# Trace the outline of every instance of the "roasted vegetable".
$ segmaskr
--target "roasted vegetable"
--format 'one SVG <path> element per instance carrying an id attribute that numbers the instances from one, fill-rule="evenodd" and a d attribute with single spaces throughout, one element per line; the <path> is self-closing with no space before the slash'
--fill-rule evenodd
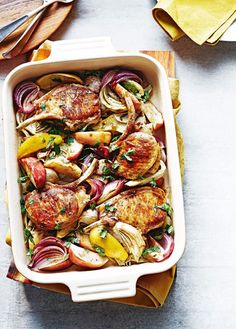
<path id="1" fill-rule="evenodd" d="M 30 155 L 44 148 L 46 148 L 54 144 L 60 144 L 62 141 L 62 137 L 58 135 L 56 135 L 45 133 L 39 133 L 26 139 L 20 146 L 18 150 L 18 157 L 19 159 Z"/>

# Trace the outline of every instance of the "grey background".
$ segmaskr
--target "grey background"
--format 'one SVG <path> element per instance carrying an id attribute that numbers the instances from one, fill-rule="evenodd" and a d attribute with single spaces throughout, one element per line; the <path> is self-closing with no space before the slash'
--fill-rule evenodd
<path id="1" fill-rule="evenodd" d="M 104 302 L 93 302 L 81 304 L 72 304 L 70 297 L 19 284 L 5 278 L 11 256 L 10 248 L 5 245 L 4 240 L 8 225 L 7 213 L 4 202 L 5 169 L 3 143 L 0 144 L 1 191 L 0 195 L 1 275 L 1 291 L 0 295 L 1 309 L 0 327 L 5 329 L 42 328 L 144 328 L 231 329 L 236 328 L 235 314 L 236 310 L 235 296 L 236 290 L 236 245 L 235 241 L 236 223 L 235 217 L 236 209 L 235 191 L 236 179 L 236 110 L 235 106 L 236 88 L 236 43 L 220 43 L 215 47 L 204 46 L 199 47 L 186 38 L 172 44 L 151 17 L 151 9 L 155 2 L 146 0 L 112 1 L 83 0 L 75 4 L 73 11 L 60 29 L 53 35 L 52 39 L 68 39 L 93 36 L 111 35 L 114 45 L 118 49 L 147 49 L 174 50 L 176 57 L 177 75 L 181 80 L 181 88 L 182 110 L 179 116 L 179 120 L 185 139 L 186 166 L 184 187 L 187 239 L 185 254 L 178 265 L 178 277 L 163 308 L 156 310 L 151 310 Z M 7 73 L 25 60 L 24 56 L 13 60 L 0 63 L 0 80 L 1 86 Z"/>

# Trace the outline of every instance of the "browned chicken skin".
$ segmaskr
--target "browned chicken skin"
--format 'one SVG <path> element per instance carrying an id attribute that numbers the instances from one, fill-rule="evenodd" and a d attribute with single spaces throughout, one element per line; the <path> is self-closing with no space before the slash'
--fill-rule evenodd
<path id="1" fill-rule="evenodd" d="M 28 125 L 34 122 L 39 120 L 50 119 L 54 119 L 63 120 L 66 126 L 72 131 L 74 131 L 83 124 L 89 123 L 92 124 L 97 123 L 100 119 L 101 115 L 101 111 L 99 103 L 99 99 L 98 95 L 89 88 L 78 84 L 64 84 L 55 87 L 49 92 L 43 96 L 34 103 L 37 109 L 35 115 L 26 120 L 18 126 L 18 129 L 23 129 Z"/>
<path id="2" fill-rule="evenodd" d="M 140 132 L 136 132 L 129 135 L 125 140 L 120 143 L 119 148 L 119 153 L 116 160 L 118 162 L 119 166 L 117 170 L 117 174 L 128 179 L 136 179 L 145 174 L 151 168 L 158 158 L 160 159 L 160 148 L 154 137 L 146 133 Z"/>
<path id="3" fill-rule="evenodd" d="M 100 219 L 105 222 L 108 222 L 112 219 L 118 220 L 124 222 L 133 226 L 139 229 L 144 234 L 150 231 L 163 225 L 164 221 L 166 217 L 166 212 L 156 207 L 156 206 L 164 204 L 166 200 L 166 195 L 164 191 L 159 188 L 145 187 L 135 188 L 123 192 L 114 197 L 108 201 L 106 206 L 102 205 L 99 208 L 100 215 Z"/>
<path id="4" fill-rule="evenodd" d="M 27 193 L 25 200 L 25 205 L 27 214 L 32 221 L 38 229 L 49 231 L 47 230 L 61 229 L 65 228 L 76 222 L 83 210 L 86 205 L 86 198 L 87 196 L 84 188 L 80 188 L 75 192 L 63 187 L 53 187 L 53 183 L 50 188 L 42 192 L 35 191 Z"/>

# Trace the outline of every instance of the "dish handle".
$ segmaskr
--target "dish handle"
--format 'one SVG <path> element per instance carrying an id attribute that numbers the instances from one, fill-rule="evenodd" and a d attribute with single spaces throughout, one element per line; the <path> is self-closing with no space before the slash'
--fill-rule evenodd
<path id="1" fill-rule="evenodd" d="M 116 53 L 115 49 L 112 44 L 110 37 L 96 37 L 94 38 L 85 38 L 70 40 L 52 41 L 52 47 L 50 56 L 44 61 L 50 61 L 50 62 L 75 59 L 84 59 L 93 57 L 108 56 Z"/>
<path id="2" fill-rule="evenodd" d="M 130 297 L 136 295 L 136 285 L 137 277 L 132 277 L 125 275 L 115 275 L 113 274 L 108 276 L 103 274 L 104 275 L 99 275 L 99 273 L 96 273 L 94 278 L 94 272 L 91 276 L 86 273 L 86 275 L 76 280 L 75 277 L 67 282 L 63 282 L 70 288 L 71 295 L 73 302 L 82 302 L 96 300 Z"/>

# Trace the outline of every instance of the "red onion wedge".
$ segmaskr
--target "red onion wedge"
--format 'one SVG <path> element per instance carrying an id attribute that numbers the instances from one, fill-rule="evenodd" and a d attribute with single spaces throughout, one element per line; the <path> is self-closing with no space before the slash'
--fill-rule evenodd
<path id="1" fill-rule="evenodd" d="M 133 80 L 143 85 L 143 79 L 136 73 L 129 70 L 126 70 L 123 69 L 119 70 L 111 70 L 106 73 L 103 77 L 101 84 L 102 87 L 104 87 L 109 84 L 111 84 L 111 85 L 119 83 L 126 80 Z"/>
<path id="2" fill-rule="evenodd" d="M 125 182 L 125 180 L 116 180 L 111 182 L 107 184 L 106 184 L 103 190 L 101 197 L 98 199 L 97 204 L 100 204 L 104 202 L 112 197 L 116 195 L 123 189 Z"/>
<path id="3" fill-rule="evenodd" d="M 28 267 L 35 271 L 55 271 L 64 269 L 68 267 L 72 264 L 69 258 L 68 250 L 63 241 L 55 237 L 50 236 L 45 238 L 35 245 L 31 262 L 29 263 Z"/>
<path id="4" fill-rule="evenodd" d="M 90 204 L 98 200 L 101 196 L 103 192 L 103 187 L 104 185 L 100 180 L 96 179 L 87 179 L 87 184 L 88 182 L 91 188 L 90 193 L 89 193 L 91 197 L 90 201 L 87 203 Z"/>
<path id="5" fill-rule="evenodd" d="M 148 242 L 149 248 L 145 249 L 143 253 L 143 257 L 148 259 L 151 262 L 160 262 L 164 260 L 170 256 L 173 251 L 174 247 L 174 241 L 173 237 L 165 233 L 163 233 L 161 240 L 157 241 L 149 235 L 148 238 Z"/>
<path id="6" fill-rule="evenodd" d="M 39 86 L 32 82 L 28 82 L 26 81 L 19 84 L 15 87 L 13 95 L 14 95 L 14 100 L 17 106 L 17 110 L 23 113 L 28 114 L 29 114 L 34 111 L 34 107 L 33 103 L 35 99 L 39 97 L 40 90 Z"/>

